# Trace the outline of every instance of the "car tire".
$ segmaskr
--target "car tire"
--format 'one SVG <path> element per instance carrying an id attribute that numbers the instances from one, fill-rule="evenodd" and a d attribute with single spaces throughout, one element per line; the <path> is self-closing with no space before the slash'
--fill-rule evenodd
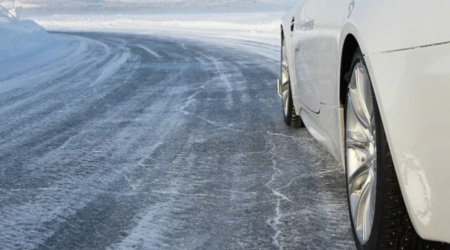
<path id="1" fill-rule="evenodd" d="M 422 240 L 416 232 L 412 224 L 403 199 L 380 114 L 366 65 L 361 52 L 358 48 L 353 57 L 351 71 L 347 78 L 348 82 L 347 101 L 345 108 L 345 119 L 346 131 L 345 138 L 347 193 L 352 230 L 356 245 L 358 250 L 408 250 L 431 249 L 440 250 L 445 248 L 444 244 Z M 362 124 L 373 119 L 374 135 L 373 141 L 375 146 L 373 156 L 370 156 L 370 148 L 362 154 L 356 151 L 360 150 L 355 139 L 369 138 L 370 134 L 360 135 L 354 123 L 354 119 L 361 120 Z M 354 163 L 358 161 L 356 156 L 362 156 L 360 163 L 372 166 L 373 172 L 368 172 L 366 178 Z M 358 102 L 368 104 L 366 109 L 356 107 Z M 373 117 L 364 121 L 364 117 L 355 117 L 359 115 L 370 114 L 365 118 Z M 357 196 L 358 188 L 361 188 L 359 202 Z M 368 223 L 372 221 L 371 225 L 364 225 L 364 221 Z M 362 176 L 359 184 L 357 176 Z M 367 191 L 368 186 L 375 189 Z M 361 82 L 367 82 L 365 88 Z M 360 83 L 355 83 L 358 77 Z M 369 125 L 366 132 L 371 130 Z M 373 184 L 367 184 L 369 180 Z M 365 75 L 360 75 L 361 71 Z M 373 112 L 364 112 L 369 110 Z"/>
<path id="2" fill-rule="evenodd" d="M 281 85 L 281 97 L 284 119 L 285 123 L 289 126 L 293 128 L 298 128 L 303 127 L 303 123 L 300 116 L 296 114 L 296 112 L 293 103 L 289 73 L 289 68 L 287 60 L 287 53 L 285 40 L 286 39 L 282 38 L 281 53 L 281 79 L 280 77 Z"/>
<path id="3" fill-rule="evenodd" d="M 300 116 L 297 115 L 293 104 L 290 88 L 290 85 L 289 88 L 289 96 L 287 102 L 288 107 L 288 111 L 287 113 L 283 111 L 284 116 L 284 120 L 286 124 L 292 128 L 299 128 L 303 126 L 303 124 Z M 283 106 L 284 105 L 284 101 L 282 101 Z"/>

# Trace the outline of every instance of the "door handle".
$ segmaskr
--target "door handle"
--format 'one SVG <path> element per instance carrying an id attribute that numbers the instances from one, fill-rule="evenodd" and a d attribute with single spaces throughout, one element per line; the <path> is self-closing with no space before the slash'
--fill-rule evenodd
<path id="1" fill-rule="evenodd" d="M 293 17 L 291 23 L 291 32 L 293 32 L 295 27 L 295 17 Z"/>
<path id="2" fill-rule="evenodd" d="M 355 1 L 353 0 L 349 5 L 349 7 L 348 12 L 349 10 L 348 19 L 350 17 L 354 9 L 355 3 Z"/>

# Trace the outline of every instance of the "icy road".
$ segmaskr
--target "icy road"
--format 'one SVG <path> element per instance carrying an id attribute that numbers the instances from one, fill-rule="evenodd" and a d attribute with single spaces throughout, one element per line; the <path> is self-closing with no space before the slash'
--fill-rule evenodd
<path id="1" fill-rule="evenodd" d="M 74 34 L 54 34 L 66 40 L 65 50 L 54 49 L 51 53 L 31 55 L 25 63 L 4 65 L 0 80 L 0 249 L 52 249 L 57 250 L 80 249 L 246 249 L 312 249 L 327 250 L 354 249 L 347 209 L 343 170 L 321 146 L 317 144 L 305 129 L 293 130 L 285 127 L 275 85 L 279 67 L 278 60 L 262 56 L 264 50 L 278 53 L 278 47 L 249 42 L 227 46 L 204 40 L 113 34 L 78 33 Z M 256 54 L 245 48 L 260 48 Z"/>

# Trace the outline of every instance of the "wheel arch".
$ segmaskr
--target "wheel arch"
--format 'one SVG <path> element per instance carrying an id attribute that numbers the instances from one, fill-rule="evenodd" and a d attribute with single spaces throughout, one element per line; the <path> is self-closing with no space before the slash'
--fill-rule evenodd
<path id="1" fill-rule="evenodd" d="M 347 74 L 350 73 L 353 56 L 356 50 L 360 47 L 358 42 L 353 34 L 348 34 L 345 39 L 343 45 L 341 54 L 339 78 L 339 100 L 341 105 L 344 105 L 346 101 L 347 85 L 348 79 L 346 79 Z"/>
<path id="2" fill-rule="evenodd" d="M 345 76 L 351 73 L 352 60 L 354 52 L 359 48 L 365 57 L 370 54 L 365 45 L 359 38 L 360 33 L 355 30 L 355 33 L 348 33 L 343 36 L 341 40 L 341 47 L 339 75 L 339 102 L 342 108 L 346 103 L 346 98 L 349 79 Z M 405 183 L 401 181 L 401 177 L 398 176 L 400 189 L 401 193 L 406 205 L 407 212 L 410 217 L 413 226 L 416 231 L 421 237 L 430 235 L 425 234 L 423 228 L 417 226 L 419 222 L 415 213 L 414 209 L 411 208 L 411 203 L 409 197 L 405 195 Z M 380 103 L 378 103 L 380 111 L 381 121 L 386 132 L 387 142 L 389 146 L 393 145 L 391 136 L 390 136 L 388 131 L 390 131 L 385 120 L 386 119 L 384 109 L 380 107 Z M 375 96 L 377 100 L 381 99 L 376 79 L 373 79 L 373 69 L 370 64 L 372 63 L 365 61 L 370 65 L 367 65 Z M 342 145 L 342 159 L 345 167 L 345 132 L 341 135 Z M 395 153 L 392 151 L 394 160 L 394 169 L 396 170 L 397 174 L 400 175 L 399 166 L 396 161 Z M 342 127 L 342 131 L 345 131 L 345 115 L 342 115 L 340 123 Z M 430 239 L 435 239 L 431 237 L 426 237 Z M 354 25 L 351 29 L 355 29 Z"/>

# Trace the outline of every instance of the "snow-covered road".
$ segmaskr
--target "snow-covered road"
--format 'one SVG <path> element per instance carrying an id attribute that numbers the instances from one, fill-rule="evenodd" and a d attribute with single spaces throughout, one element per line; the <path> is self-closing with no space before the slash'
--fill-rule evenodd
<path id="1" fill-rule="evenodd" d="M 347 210 L 343 170 L 322 147 L 317 144 L 305 129 L 291 130 L 284 125 L 275 83 L 278 73 L 278 47 L 254 42 L 231 42 L 116 34 L 77 33 L 73 34 L 54 34 L 62 41 L 51 50 L 31 55 L 25 62 L 5 64 L 0 79 L 0 249 L 221 249 L 353 249 L 353 244 Z"/>

